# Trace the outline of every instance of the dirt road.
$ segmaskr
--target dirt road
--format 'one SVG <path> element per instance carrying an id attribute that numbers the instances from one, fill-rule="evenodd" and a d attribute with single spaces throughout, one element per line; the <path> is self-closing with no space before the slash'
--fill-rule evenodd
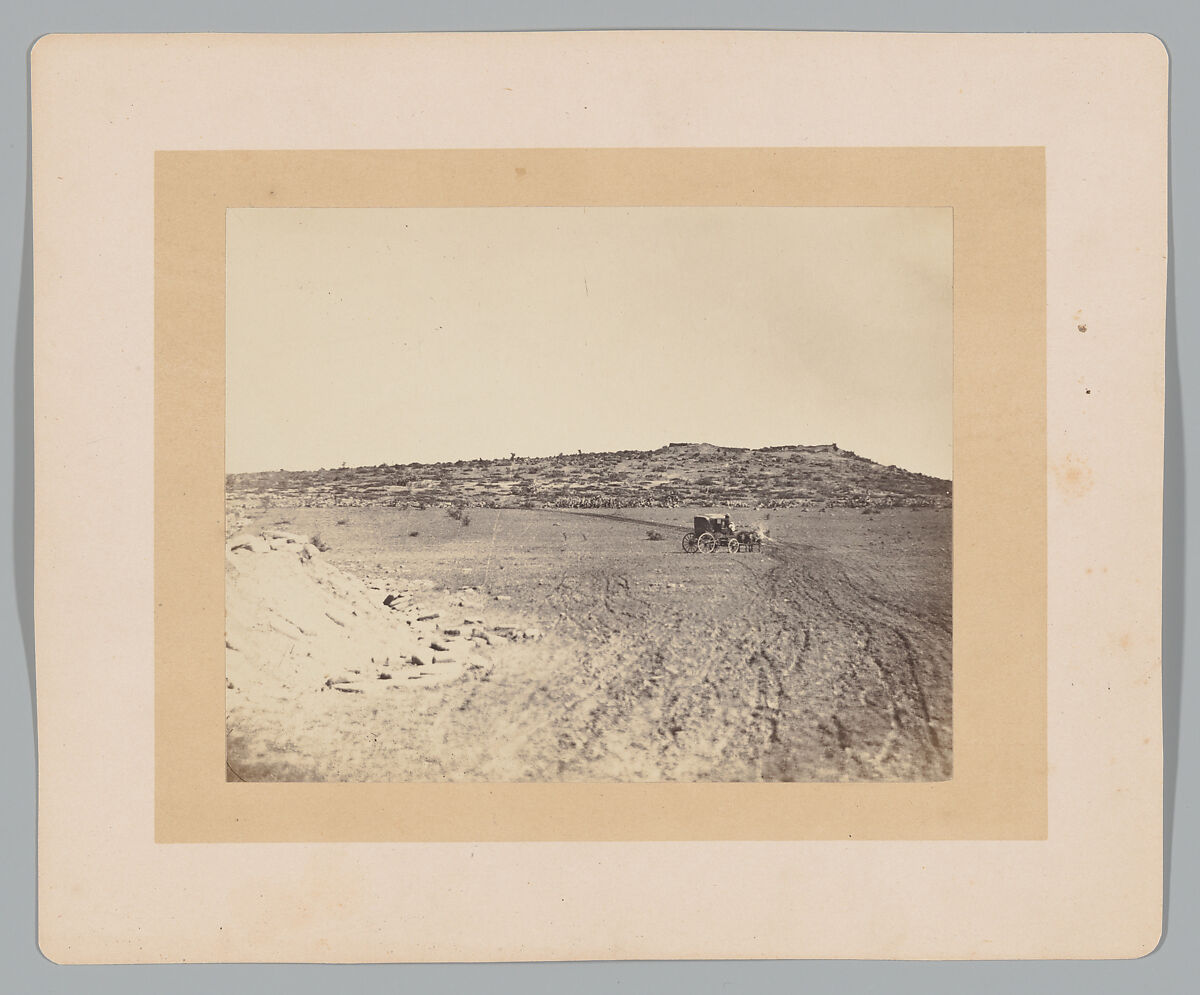
<path id="1" fill-rule="evenodd" d="M 287 726 L 289 779 L 401 780 L 682 781 L 942 780 L 952 774 L 951 623 L 947 516 L 844 520 L 805 528 L 815 541 L 770 540 L 761 553 L 685 554 L 673 529 L 668 542 L 645 542 L 646 528 L 665 524 L 651 515 L 530 512 L 480 524 L 494 603 L 537 622 L 546 635 L 535 643 L 497 645 L 489 650 L 490 666 L 435 689 L 383 696 L 324 695 Z M 272 738 L 270 717 L 264 714 L 264 736 Z M 562 550 L 579 535 L 579 552 Z M 425 554 L 413 547 L 406 562 Z"/>
<path id="2" fill-rule="evenodd" d="M 528 763 L 540 754 L 554 760 L 544 776 L 583 780 L 631 766 L 643 777 L 677 780 L 936 780 L 951 776 L 950 621 L 889 601 L 864 588 L 825 552 L 796 543 L 773 543 L 762 556 L 713 553 L 735 568 L 714 612 L 713 599 L 663 598 L 622 571 L 607 566 L 562 572 L 556 579 L 550 601 L 564 613 L 559 632 L 577 630 L 579 644 L 605 648 L 586 651 L 576 666 L 557 667 L 503 720 L 508 730 L 479 731 L 489 738 L 526 725 L 517 715 L 537 716 L 537 728 L 524 730 Z"/>

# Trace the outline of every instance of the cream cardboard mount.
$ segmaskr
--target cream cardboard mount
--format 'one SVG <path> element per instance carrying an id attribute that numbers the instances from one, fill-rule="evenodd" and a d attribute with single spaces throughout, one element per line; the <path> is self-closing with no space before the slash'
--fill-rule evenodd
<path id="1" fill-rule="evenodd" d="M 47 36 L 33 50 L 37 627 L 40 943 L 48 958 L 65 963 L 212 961 L 375 962 L 638 958 L 1106 958 L 1143 956 L 1157 945 L 1162 921 L 1162 754 L 1159 632 L 1166 213 L 1167 57 L 1152 36 L 948 36 L 742 32 L 593 32 L 541 34 L 277 36 Z M 224 563 L 225 211 L 238 208 L 544 206 L 929 206 L 954 210 L 954 763 L 951 777 L 932 783 L 773 784 L 237 783 L 225 774 Z M 66 583 L 93 593 L 81 603 L 53 597 Z"/>

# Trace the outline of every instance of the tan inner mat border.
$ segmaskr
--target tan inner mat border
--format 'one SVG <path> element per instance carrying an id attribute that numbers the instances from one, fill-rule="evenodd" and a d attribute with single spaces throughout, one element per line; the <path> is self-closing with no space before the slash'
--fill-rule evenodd
<path id="1" fill-rule="evenodd" d="M 934 839 L 1045 839 L 1047 830 L 1046 691 L 1045 172 L 1042 148 L 857 148 L 853 149 L 613 149 L 382 151 L 158 152 L 155 163 L 155 807 L 157 842 Z M 230 783 L 225 782 L 224 514 L 225 211 L 237 207 L 573 206 L 950 206 L 954 213 L 954 479 L 953 554 L 954 777 L 937 783 L 632 784 Z"/>

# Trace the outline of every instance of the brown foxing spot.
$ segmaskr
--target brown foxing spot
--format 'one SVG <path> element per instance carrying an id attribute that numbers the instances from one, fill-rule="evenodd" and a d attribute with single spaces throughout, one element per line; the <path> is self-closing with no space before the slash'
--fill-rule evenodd
<path id="1" fill-rule="evenodd" d="M 1094 475 L 1086 460 L 1079 456 L 1069 455 L 1052 467 L 1057 487 L 1068 498 L 1076 499 L 1084 496 L 1094 487 Z"/>

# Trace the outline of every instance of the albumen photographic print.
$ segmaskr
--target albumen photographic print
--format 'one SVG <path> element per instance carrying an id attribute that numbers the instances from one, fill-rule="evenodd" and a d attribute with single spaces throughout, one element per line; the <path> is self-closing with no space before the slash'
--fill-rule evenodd
<path id="1" fill-rule="evenodd" d="M 226 211 L 226 544 L 227 778 L 237 781 L 934 781 L 952 776 L 952 210 L 948 208 L 489 207 L 477 208 L 251 208 Z"/>
<path id="2" fill-rule="evenodd" d="M 980 35 L 761 31 L 45 36 L 31 51 L 39 947 L 56 963 L 270 962 L 345 963 L 744 958 L 961 959 L 1137 957 L 1160 942 L 1163 904 L 1162 570 L 1163 340 L 1167 262 L 1167 53 L 1151 35 Z"/>

